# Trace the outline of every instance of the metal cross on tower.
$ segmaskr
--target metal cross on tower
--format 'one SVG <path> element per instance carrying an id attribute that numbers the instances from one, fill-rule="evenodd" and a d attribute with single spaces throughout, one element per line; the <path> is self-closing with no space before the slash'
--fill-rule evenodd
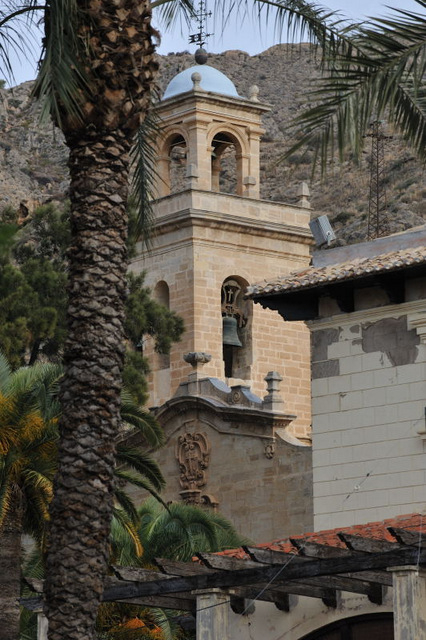
<path id="1" fill-rule="evenodd" d="M 386 190 L 384 180 L 385 165 L 384 156 L 385 140 L 393 138 L 390 136 L 385 136 L 382 121 L 376 120 L 370 124 L 370 132 L 366 135 L 371 138 L 371 154 L 370 177 L 368 224 L 367 236 L 369 240 L 383 236 L 388 235 L 389 231 L 389 224 L 386 197 Z"/>
<path id="2" fill-rule="evenodd" d="M 203 47 L 207 38 L 214 34 L 206 33 L 205 31 L 207 19 L 212 16 L 212 12 L 210 10 L 208 13 L 206 4 L 204 0 L 200 0 L 199 5 L 199 9 L 195 14 L 195 18 L 198 24 L 198 32 L 194 34 L 189 35 L 189 44 L 197 44 L 201 47 Z"/>

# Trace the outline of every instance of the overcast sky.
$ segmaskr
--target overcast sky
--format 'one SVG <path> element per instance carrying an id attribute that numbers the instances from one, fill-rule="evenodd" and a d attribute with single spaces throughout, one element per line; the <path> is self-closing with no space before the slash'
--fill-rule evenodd
<path id="1" fill-rule="evenodd" d="M 275 33 L 272 21 L 268 26 L 263 25 L 260 29 L 257 20 L 249 17 L 242 24 L 240 19 L 230 21 L 222 33 L 221 23 L 214 24 L 211 18 L 207 25 L 208 32 L 213 32 L 213 36 L 209 38 L 206 47 L 210 52 L 218 53 L 230 49 L 241 49 L 253 55 L 261 52 L 280 41 L 285 42 L 287 38 L 285 32 L 280 36 Z M 335 10 L 339 10 L 345 15 L 354 20 L 360 20 L 369 16 L 388 16 L 392 14 L 389 7 L 396 6 L 400 9 L 405 9 L 420 12 L 421 7 L 413 0 L 398 0 L 394 2 L 384 3 L 377 0 L 330 0 L 321 4 Z M 162 54 L 187 50 L 192 52 L 197 47 L 188 44 L 188 33 L 196 33 L 198 26 L 194 23 L 191 28 L 176 26 L 172 32 L 162 32 L 162 44 L 157 51 Z M 35 63 L 20 63 L 14 60 L 14 71 L 16 84 L 33 79 L 35 75 Z M 212 7 L 214 0 L 209 0 Z"/>

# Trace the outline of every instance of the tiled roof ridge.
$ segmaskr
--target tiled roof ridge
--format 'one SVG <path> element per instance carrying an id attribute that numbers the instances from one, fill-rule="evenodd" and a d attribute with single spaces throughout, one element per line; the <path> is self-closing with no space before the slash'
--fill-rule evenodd
<path id="1" fill-rule="evenodd" d="M 407 515 L 396 516 L 392 518 L 344 527 L 337 527 L 332 529 L 295 535 L 284 539 L 279 539 L 266 543 L 248 545 L 256 548 L 280 551 L 297 554 L 299 550 L 290 540 L 299 540 L 302 547 L 304 542 L 311 542 L 334 547 L 346 548 L 345 544 L 341 541 L 337 534 L 342 533 L 357 535 L 362 537 L 395 542 L 395 540 L 388 531 L 390 527 L 407 529 L 413 531 L 418 531 L 426 534 L 426 514 L 418 513 L 405 514 Z M 217 554 L 240 559 L 248 559 L 248 555 L 243 548 L 223 550 Z"/>
<path id="2" fill-rule="evenodd" d="M 278 277 L 273 281 L 266 281 L 248 286 L 246 297 L 251 298 L 262 295 L 295 291 L 333 282 L 338 282 L 363 277 L 372 273 L 392 271 L 426 262 L 426 246 L 403 249 L 378 255 L 373 257 L 359 257 L 342 263 L 316 267 L 311 266 L 284 276 Z"/>

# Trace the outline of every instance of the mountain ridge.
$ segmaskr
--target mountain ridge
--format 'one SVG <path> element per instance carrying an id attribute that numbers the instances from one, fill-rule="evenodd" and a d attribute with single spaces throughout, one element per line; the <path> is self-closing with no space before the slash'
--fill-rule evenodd
<path id="1" fill-rule="evenodd" d="M 313 86 L 320 74 L 319 64 L 314 47 L 307 44 L 280 44 L 252 57 L 240 49 L 209 55 L 208 64 L 220 70 L 232 80 L 241 96 L 248 96 L 250 88 L 254 84 L 259 87 L 259 100 L 270 105 L 272 110 L 261 119 L 265 130 L 261 143 L 261 199 L 294 203 L 298 200 L 297 191 L 301 182 L 309 182 L 313 216 L 328 213 L 340 243 L 360 242 L 366 239 L 368 211 L 371 143 L 367 140 L 359 167 L 348 161 L 331 165 L 324 179 L 311 175 L 313 151 L 299 152 L 285 162 L 278 162 L 282 152 L 295 140 L 291 124 L 292 119 L 310 104 L 306 90 Z M 61 133 L 51 125 L 40 126 L 37 119 L 40 107 L 30 102 L 29 95 L 32 83 L 28 82 L 11 89 L 0 89 L 0 211 L 8 206 L 30 211 L 35 204 L 64 198 L 68 185 L 67 154 Z M 384 176 L 388 208 L 389 232 L 393 233 L 424 223 L 426 218 L 426 182 L 424 169 L 401 138 L 388 130 L 392 138 L 386 141 Z M 194 64 L 193 55 L 187 52 L 179 52 L 160 57 L 159 89 L 160 95 L 173 76 Z"/>

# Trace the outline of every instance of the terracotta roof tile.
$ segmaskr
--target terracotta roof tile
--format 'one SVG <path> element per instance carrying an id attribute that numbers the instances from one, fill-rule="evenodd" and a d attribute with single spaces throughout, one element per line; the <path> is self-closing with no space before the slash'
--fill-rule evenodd
<path id="1" fill-rule="evenodd" d="M 412 514 L 404 515 L 380 521 L 346 527 L 340 527 L 333 529 L 309 533 L 290 537 L 303 542 L 313 542 L 334 547 L 347 548 L 336 534 L 343 533 L 381 540 L 396 541 L 388 530 L 389 527 L 400 528 L 421 532 L 426 534 L 426 515 L 415 513 Z M 298 553 L 297 547 L 292 544 L 288 538 L 284 539 L 280 539 L 267 543 L 251 545 L 261 549 L 268 549 L 282 551 L 288 553 Z M 218 554 L 240 559 L 249 559 L 249 555 L 241 548 L 223 551 Z"/>
<path id="2" fill-rule="evenodd" d="M 334 283 L 364 277 L 372 273 L 382 273 L 426 263 L 426 246 L 421 246 L 388 253 L 373 257 L 354 259 L 348 262 L 318 267 L 313 266 L 294 273 L 271 280 L 252 285 L 247 288 L 246 298 L 254 298 L 266 295 L 272 295 L 290 293 L 295 291 L 317 287 L 323 284 Z"/>

